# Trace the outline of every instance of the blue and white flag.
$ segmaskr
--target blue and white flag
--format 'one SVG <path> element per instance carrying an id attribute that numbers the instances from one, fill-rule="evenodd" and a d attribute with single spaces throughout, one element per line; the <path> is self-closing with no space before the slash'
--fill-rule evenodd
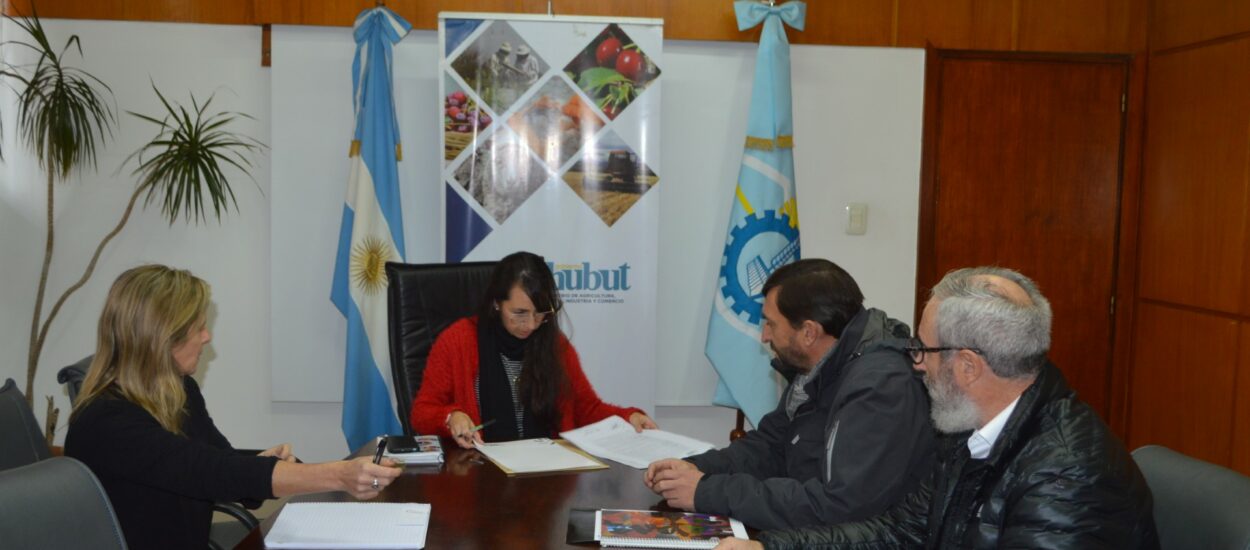
<path id="1" fill-rule="evenodd" d="M 397 163 L 401 159 L 400 141 L 392 94 L 392 48 L 410 31 L 411 24 L 383 6 L 363 11 L 353 24 L 357 49 L 352 68 L 355 129 L 350 151 L 351 165 L 330 298 L 348 322 L 342 420 L 342 428 L 350 449 L 355 450 L 377 435 L 401 432 L 390 369 L 388 335 L 385 262 L 404 260 L 404 245 Z"/>
<path id="2" fill-rule="evenodd" d="M 783 23 L 802 31 L 805 17 L 805 3 L 796 0 L 776 7 L 755 1 L 736 1 L 735 7 L 740 31 L 764 23 L 757 55 L 746 140 L 708 332 L 706 354 L 718 373 L 720 380 L 713 399 L 714 404 L 740 408 L 754 425 L 777 405 L 777 388 L 772 379 L 768 351 L 760 342 L 763 297 L 761 290 L 768 276 L 777 268 L 800 258 L 799 227 L 792 156 L 793 138 L 789 45 Z"/>

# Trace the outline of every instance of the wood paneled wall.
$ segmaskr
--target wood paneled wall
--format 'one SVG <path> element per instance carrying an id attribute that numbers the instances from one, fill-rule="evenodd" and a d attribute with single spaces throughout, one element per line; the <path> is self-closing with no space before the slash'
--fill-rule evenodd
<path id="1" fill-rule="evenodd" d="M 808 0 L 807 32 L 790 34 L 796 43 L 866 46 L 924 47 L 928 41 L 938 48 L 1070 52 L 1132 53 L 1145 49 L 1147 0 Z M 37 6 L 42 17 L 235 24 L 271 24 L 348 26 L 362 9 L 375 5 L 372 0 L 37 0 Z M 666 39 L 755 41 L 759 32 L 738 32 L 731 0 L 553 0 L 554 13 L 564 15 L 607 15 L 664 19 Z M 547 0 L 390 0 L 384 3 L 422 30 L 435 28 L 440 11 L 547 13 Z M 29 13 L 31 0 L 6 0 L 7 11 Z"/>
<path id="2" fill-rule="evenodd" d="M 1139 270 L 1127 430 L 1129 447 L 1155 443 L 1167 445 L 1185 453 L 1250 473 L 1250 261 L 1250 106 L 1250 4 L 1242 0 L 1153 0 L 1149 42 L 1150 51 L 1139 246 Z"/>

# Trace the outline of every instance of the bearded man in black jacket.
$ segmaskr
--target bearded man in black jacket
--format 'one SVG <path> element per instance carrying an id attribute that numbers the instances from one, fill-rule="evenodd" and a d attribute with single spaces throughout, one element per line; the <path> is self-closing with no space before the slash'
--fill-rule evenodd
<path id="1" fill-rule="evenodd" d="M 940 443 L 937 464 L 930 479 L 888 512 L 865 521 L 830 526 L 761 533 L 758 543 L 736 539 L 724 540 L 716 549 L 854 548 L 858 550 L 885 548 L 1158 548 L 1149 489 L 1129 453 L 1090 407 L 1077 399 L 1056 367 L 1047 361 L 1052 314 L 1048 302 L 1030 279 L 1014 271 L 997 268 L 975 268 L 952 271 L 934 288 L 918 330 L 919 339 L 910 349 L 918 369 L 925 372 L 936 428 L 951 435 Z"/>
<path id="2" fill-rule="evenodd" d="M 828 260 L 806 259 L 778 268 L 764 284 L 762 342 L 771 346 L 779 361 L 773 363 L 791 381 L 776 409 L 764 416 L 756 430 L 721 450 L 715 450 L 683 460 L 667 459 L 650 464 L 643 481 L 673 507 L 713 514 L 730 515 L 757 529 L 776 529 L 866 518 L 881 512 L 918 487 L 932 466 L 936 436 L 929 419 L 928 396 L 904 349 L 909 342 L 909 327 L 878 310 L 863 308 L 863 294 L 850 274 Z"/>

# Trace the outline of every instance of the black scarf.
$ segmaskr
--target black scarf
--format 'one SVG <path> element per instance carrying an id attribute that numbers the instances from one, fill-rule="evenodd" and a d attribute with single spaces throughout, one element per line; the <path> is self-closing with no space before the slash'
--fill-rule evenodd
<path id="1" fill-rule="evenodd" d="M 521 432 L 517 424 L 512 398 L 512 390 L 501 358 L 501 354 L 511 360 L 523 360 L 527 342 L 508 333 L 498 318 L 479 319 L 477 330 L 479 359 L 479 412 L 483 423 L 494 420 L 492 424 L 482 429 L 483 439 L 488 442 L 513 441 L 520 438 Z M 522 421 L 525 438 L 551 437 L 551 426 L 541 426 L 532 416 L 522 398 L 523 409 Z M 516 390 L 520 391 L 520 381 Z"/>

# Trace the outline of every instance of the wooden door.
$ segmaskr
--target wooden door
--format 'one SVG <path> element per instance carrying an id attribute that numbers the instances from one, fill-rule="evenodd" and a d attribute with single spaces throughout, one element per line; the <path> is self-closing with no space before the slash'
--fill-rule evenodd
<path id="1" fill-rule="evenodd" d="M 932 287 L 949 269 L 992 264 L 1015 269 L 1035 279 L 1053 306 L 1052 358 L 1081 397 L 1107 419 L 1109 412 L 1114 290 L 1125 98 L 1129 65 L 1126 57 L 930 51 L 927 62 L 925 139 L 923 157 L 917 292 L 918 312 Z"/>

